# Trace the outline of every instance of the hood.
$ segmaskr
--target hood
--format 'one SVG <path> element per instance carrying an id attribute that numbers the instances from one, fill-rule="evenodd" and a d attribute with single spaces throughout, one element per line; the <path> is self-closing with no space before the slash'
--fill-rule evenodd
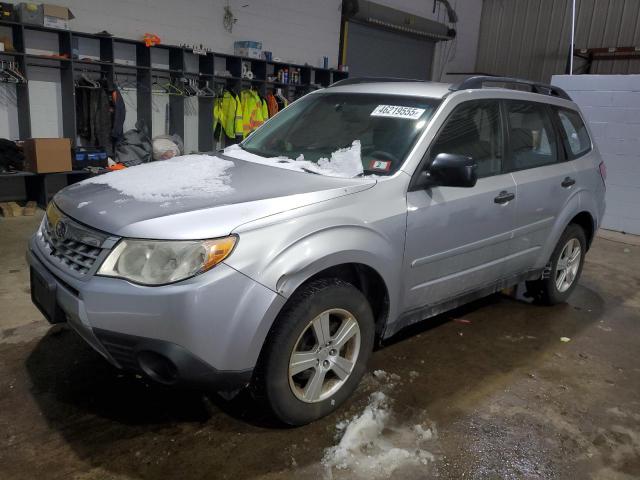
<path id="1" fill-rule="evenodd" d="M 94 177 L 70 186 L 57 193 L 54 198 L 55 203 L 66 215 L 89 226 L 117 236 L 156 239 L 201 239 L 225 236 L 242 224 L 289 210 L 368 189 L 376 183 L 372 178 L 337 178 L 256 163 L 220 155 L 188 155 L 169 160 L 150 163 Z"/>

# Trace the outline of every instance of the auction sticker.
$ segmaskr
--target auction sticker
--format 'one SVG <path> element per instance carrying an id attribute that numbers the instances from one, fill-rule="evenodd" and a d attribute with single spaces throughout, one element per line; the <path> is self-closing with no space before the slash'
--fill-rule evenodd
<path id="1" fill-rule="evenodd" d="M 369 116 L 397 118 L 409 119 L 414 120 L 420 118 L 425 111 L 425 109 L 404 106 L 384 105 L 378 105 Z"/>

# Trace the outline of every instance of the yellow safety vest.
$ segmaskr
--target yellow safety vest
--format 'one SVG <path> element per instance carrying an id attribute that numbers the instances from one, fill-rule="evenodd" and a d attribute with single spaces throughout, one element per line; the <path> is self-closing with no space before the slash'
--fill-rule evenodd
<path id="1" fill-rule="evenodd" d="M 213 128 L 215 129 L 219 123 L 226 136 L 233 139 L 238 135 L 243 135 L 242 124 L 241 103 L 237 95 L 225 90 L 223 96 L 215 99 L 213 108 L 214 122 Z"/>

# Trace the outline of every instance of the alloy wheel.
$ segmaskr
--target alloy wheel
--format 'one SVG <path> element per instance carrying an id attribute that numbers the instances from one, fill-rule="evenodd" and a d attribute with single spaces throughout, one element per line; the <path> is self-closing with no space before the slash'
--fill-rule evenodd
<path id="1" fill-rule="evenodd" d="M 565 245 L 562 250 L 557 262 L 555 274 L 555 279 L 556 287 L 559 292 L 565 292 L 571 287 L 576 278 L 580 266 L 581 254 L 581 248 L 580 241 L 575 238 L 571 238 Z"/>
<path id="2" fill-rule="evenodd" d="M 361 340 L 361 336 L 359 324 L 351 313 L 342 309 L 331 309 L 323 312 L 312 320 L 305 328 L 297 340 L 290 358 L 288 371 L 290 388 L 296 397 L 303 402 L 312 403 L 323 401 L 338 391 L 345 383 L 351 374 L 358 358 Z"/>

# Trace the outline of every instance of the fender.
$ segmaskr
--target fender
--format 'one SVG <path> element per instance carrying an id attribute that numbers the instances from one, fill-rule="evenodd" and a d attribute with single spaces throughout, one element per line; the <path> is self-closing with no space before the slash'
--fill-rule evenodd
<path id="1" fill-rule="evenodd" d="M 359 225 L 338 225 L 319 230 L 299 239 L 274 257 L 265 273 L 272 278 L 277 278 L 275 286 L 278 293 L 288 298 L 305 280 L 327 268 L 347 263 L 361 263 L 374 269 L 384 278 L 388 278 L 392 273 L 392 263 L 402 258 L 402 252 L 395 251 L 390 240 L 372 229 Z M 362 245 L 367 245 L 367 250 L 363 250 Z M 339 250 L 334 249 L 339 244 Z"/>
<path id="2" fill-rule="evenodd" d="M 272 250 L 266 251 L 263 240 L 266 232 L 262 229 L 257 235 L 246 234 L 240 236 L 240 244 L 244 243 L 243 258 L 260 259 L 257 265 L 240 262 L 240 256 L 236 257 L 239 262 L 229 265 L 277 293 L 279 299 L 276 312 L 261 319 L 259 326 L 253 333 L 247 352 L 259 352 L 278 313 L 288 298 L 308 279 L 328 268 L 347 263 L 357 263 L 365 265 L 376 271 L 382 278 L 386 285 L 389 297 L 388 321 L 397 317 L 401 290 L 401 275 L 405 228 L 405 218 L 400 215 L 382 221 L 390 223 L 379 230 L 386 232 L 394 232 L 388 237 L 379 231 L 362 224 L 346 224 L 344 220 L 340 224 L 317 226 L 319 222 L 307 225 L 314 225 L 313 230 L 303 235 L 294 234 L 289 238 L 296 238 L 292 243 L 280 243 Z M 273 238 L 282 238 L 282 223 L 267 227 L 269 236 Z M 280 231 L 280 237 L 275 236 L 276 230 Z M 258 251 L 262 251 L 262 255 L 256 256 Z"/>
<path id="3" fill-rule="evenodd" d="M 590 214 L 594 223 L 594 234 L 597 227 L 597 221 L 598 215 L 594 209 L 595 205 L 589 193 L 584 190 L 581 190 L 574 193 L 568 200 L 555 221 L 550 234 L 548 243 L 546 242 L 539 256 L 534 268 L 544 268 L 548 262 L 562 234 L 570 222 L 575 216 L 584 211 Z"/>

